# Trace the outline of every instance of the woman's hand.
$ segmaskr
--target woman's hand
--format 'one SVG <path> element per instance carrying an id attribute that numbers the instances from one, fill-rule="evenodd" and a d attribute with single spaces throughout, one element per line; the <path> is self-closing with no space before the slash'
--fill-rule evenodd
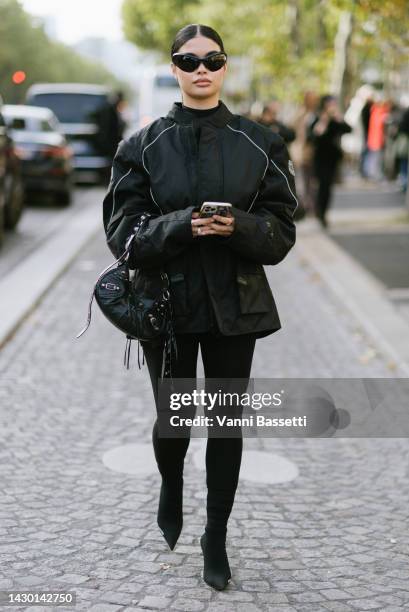
<path id="1" fill-rule="evenodd" d="M 315 125 L 313 129 L 313 133 L 318 136 L 322 135 L 326 130 L 328 126 L 330 118 L 327 113 L 322 113 L 322 114 L 319 120 Z"/>
<path id="2" fill-rule="evenodd" d="M 192 219 L 191 223 L 193 236 L 195 237 L 199 235 L 201 236 L 205 235 L 205 231 L 206 231 L 208 226 L 212 223 L 212 217 L 204 218 L 200 218 L 199 212 L 192 212 Z"/>
<path id="3" fill-rule="evenodd" d="M 210 217 L 200 219 L 199 212 L 192 212 L 192 231 L 194 236 L 217 235 L 226 236 L 230 236 L 234 230 L 234 216 L 227 217 L 214 214 Z"/>

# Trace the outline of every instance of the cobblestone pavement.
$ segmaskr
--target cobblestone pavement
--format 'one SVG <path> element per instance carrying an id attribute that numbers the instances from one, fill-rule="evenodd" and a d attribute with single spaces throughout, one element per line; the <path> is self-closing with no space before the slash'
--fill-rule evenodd
<path id="1" fill-rule="evenodd" d="M 69 589 L 77 593 L 76 610 L 107 612 L 134 610 L 169 610 L 222 612 L 293 611 L 302 612 L 376 610 L 397 612 L 409 607 L 408 442 L 404 439 L 244 439 L 245 452 L 256 449 L 284 457 L 296 464 L 299 475 L 291 481 L 268 485 L 241 480 L 229 524 L 227 546 L 233 578 L 225 592 L 216 592 L 202 581 L 202 556 L 198 540 L 205 523 L 205 472 L 191 460 L 196 440 L 192 440 L 185 463 L 184 528 L 174 552 L 170 552 L 155 522 L 160 479 L 158 472 L 143 478 L 109 469 L 102 460 L 106 451 L 137 442 L 148 445 L 155 413 L 146 365 L 137 370 L 135 345 L 131 352 L 131 371 L 123 367 L 124 336 L 106 322 L 95 304 L 90 330 L 78 340 L 74 337 L 84 324 L 90 290 L 98 272 L 112 260 L 101 235 L 89 244 L 0 354 L 1 364 L 0 392 L 1 410 L 0 590 Z M 302 257 L 296 246 L 281 266 L 266 268 L 284 326 L 279 332 L 257 342 L 253 377 L 399 377 L 399 371 L 375 348 Z M 31 607 L 38 612 L 51 608 Z"/>

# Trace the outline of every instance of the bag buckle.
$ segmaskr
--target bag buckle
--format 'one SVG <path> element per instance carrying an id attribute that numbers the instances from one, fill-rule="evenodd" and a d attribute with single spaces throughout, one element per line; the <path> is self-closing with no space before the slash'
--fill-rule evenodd
<path id="1" fill-rule="evenodd" d="M 121 289 L 120 288 L 120 287 L 110 282 L 106 282 L 108 283 L 101 283 L 101 286 L 106 288 L 108 290 L 113 290 L 113 291 Z"/>

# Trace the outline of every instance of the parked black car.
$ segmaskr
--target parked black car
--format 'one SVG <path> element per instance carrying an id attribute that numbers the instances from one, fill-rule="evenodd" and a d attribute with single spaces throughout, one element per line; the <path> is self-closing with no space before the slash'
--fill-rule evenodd
<path id="1" fill-rule="evenodd" d="M 4 105 L 3 114 L 7 127 L 16 146 L 16 152 L 22 163 L 22 172 L 25 191 L 44 191 L 54 196 L 56 203 L 66 205 L 71 202 L 73 189 L 73 153 L 62 133 L 58 120 L 50 109 L 32 106 L 20 105 Z"/>
<path id="2" fill-rule="evenodd" d="M 21 172 L 21 164 L 19 159 L 16 154 L 13 142 L 8 132 L 2 113 L 3 105 L 0 97 L 0 246 L 3 242 L 5 229 L 15 229 L 21 216 L 24 206 L 23 188 Z"/>
<path id="3" fill-rule="evenodd" d="M 79 181 L 97 182 L 101 180 L 105 182 L 110 173 L 112 157 L 106 147 L 106 136 L 104 126 L 105 110 L 110 107 L 112 94 L 110 89 L 101 85 L 70 83 L 47 83 L 43 84 L 36 84 L 27 89 L 26 100 L 27 104 L 50 108 L 54 112 L 58 119 L 65 135 L 74 152 L 74 167 Z"/>

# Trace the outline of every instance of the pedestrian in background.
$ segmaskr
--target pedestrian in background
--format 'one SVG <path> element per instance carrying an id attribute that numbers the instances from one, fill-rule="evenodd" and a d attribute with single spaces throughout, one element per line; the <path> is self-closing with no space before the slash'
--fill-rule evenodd
<path id="1" fill-rule="evenodd" d="M 328 226 L 327 215 L 332 195 L 332 190 L 338 168 L 343 156 L 341 145 L 341 135 L 351 132 L 351 127 L 344 120 L 339 109 L 336 97 L 329 95 L 324 95 L 320 101 L 318 115 L 308 128 L 308 138 L 313 145 L 314 150 L 313 161 L 314 176 L 316 181 L 315 211 L 318 219 L 324 228 Z"/>
<path id="2" fill-rule="evenodd" d="M 102 154 L 113 160 L 115 154 L 119 143 L 122 139 L 126 125 L 122 115 L 122 110 L 124 103 L 124 95 L 122 91 L 117 91 L 111 93 L 106 102 L 97 110 L 95 119 L 98 127 L 98 132 L 96 136 L 99 149 Z"/>
<path id="3" fill-rule="evenodd" d="M 370 111 L 370 116 L 369 120 L 367 145 L 368 149 L 368 177 L 377 181 L 381 181 L 384 177 L 383 158 L 383 154 L 385 146 L 385 124 L 390 111 L 390 101 L 379 99 L 372 104 Z"/>
<path id="4" fill-rule="evenodd" d="M 400 186 L 403 192 L 407 192 L 408 180 L 408 169 L 409 147 L 409 106 L 403 112 L 398 128 L 398 133 L 396 145 L 396 152 L 399 168 L 399 176 Z"/>
<path id="5" fill-rule="evenodd" d="M 362 131 L 362 145 L 360 157 L 359 166 L 360 175 L 364 178 L 368 178 L 368 151 L 369 153 L 368 144 L 368 138 L 370 115 L 372 107 L 374 103 L 373 97 L 372 93 L 368 93 L 368 95 L 361 111 L 360 116 Z"/>
<path id="6" fill-rule="evenodd" d="M 317 116 L 316 114 L 319 101 L 319 97 L 314 91 L 308 91 L 304 93 L 303 104 L 294 121 L 294 126 L 296 137 L 290 148 L 291 156 L 296 168 L 300 169 L 301 197 L 301 201 L 306 213 L 310 215 L 315 214 L 314 181 L 313 159 L 314 151 L 313 145 L 311 141 L 308 137 L 308 129 Z"/>
<path id="7" fill-rule="evenodd" d="M 177 342 L 177 357 L 172 362 L 172 377 L 196 381 L 198 350 L 200 346 L 208 391 L 212 379 L 222 380 L 223 389 L 231 390 L 231 381 L 242 380 L 244 393 L 250 375 L 256 339 L 272 334 L 281 327 L 274 300 L 262 264 L 278 265 L 295 243 L 294 213 L 297 207 L 293 168 L 284 142 L 276 133 L 243 116 L 231 113 L 219 97 L 227 65 L 227 58 L 220 35 L 207 25 L 191 24 L 178 31 L 171 48 L 171 68 L 181 90 L 182 102 L 175 102 L 166 117 L 159 118 L 121 142 L 114 159 L 111 182 L 103 204 L 104 227 L 111 252 L 118 258 L 143 213 L 148 212 L 153 216 L 131 243 L 130 267 L 146 270 L 159 265 L 168 274 L 174 317 L 173 325 Z M 206 450 L 207 522 L 200 542 L 204 558 L 203 580 L 215 589 L 224 590 L 231 576 L 226 549 L 227 524 L 232 509 L 239 478 L 243 444 L 242 431 L 240 426 L 232 428 L 230 437 L 212 437 L 209 426 Z M 183 469 L 190 436 L 166 438 L 159 435 L 157 418 L 152 433 L 154 452 L 162 480 L 157 518 L 158 524 L 171 550 L 175 546 L 183 526 Z M 141 341 L 149 370 L 157 413 L 159 417 L 158 382 L 162 366 L 164 338 L 157 343 Z M 230 216 L 213 215 L 207 218 L 200 218 L 199 210 L 204 201 L 232 203 Z"/>
<path id="8" fill-rule="evenodd" d="M 280 106 L 277 99 L 273 99 L 272 101 L 264 106 L 261 114 L 258 120 L 259 123 L 269 128 L 276 133 L 280 135 L 287 144 L 291 143 L 295 138 L 295 131 L 290 127 L 285 124 L 278 119 Z"/>

